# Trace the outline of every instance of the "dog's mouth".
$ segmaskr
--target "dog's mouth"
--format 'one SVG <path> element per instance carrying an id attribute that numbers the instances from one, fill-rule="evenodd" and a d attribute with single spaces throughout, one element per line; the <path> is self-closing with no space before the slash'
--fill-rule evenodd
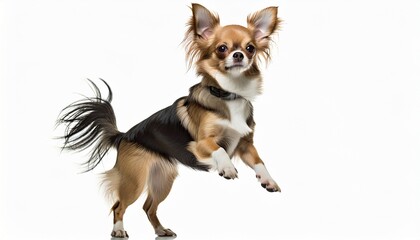
<path id="1" fill-rule="evenodd" d="M 234 63 L 233 65 L 229 66 L 225 66 L 225 70 L 227 71 L 229 70 L 242 68 L 244 67 L 243 63 Z"/>

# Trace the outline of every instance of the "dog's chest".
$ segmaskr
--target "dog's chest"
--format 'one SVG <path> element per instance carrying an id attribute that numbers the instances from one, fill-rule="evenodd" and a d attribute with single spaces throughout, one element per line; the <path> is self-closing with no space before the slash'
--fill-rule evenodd
<path id="1" fill-rule="evenodd" d="M 229 111 L 230 119 L 224 119 L 219 121 L 219 124 L 228 129 L 233 131 L 237 136 L 242 137 L 253 131 L 247 124 L 247 120 L 250 116 L 251 112 L 251 107 L 247 100 L 241 99 L 237 99 L 235 100 L 226 102 L 227 108 Z"/>

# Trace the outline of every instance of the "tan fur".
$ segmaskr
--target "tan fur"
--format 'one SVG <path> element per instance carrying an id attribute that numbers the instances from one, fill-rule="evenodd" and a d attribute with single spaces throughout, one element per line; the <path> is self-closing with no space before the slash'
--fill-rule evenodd
<path id="1" fill-rule="evenodd" d="M 206 160 L 211 157 L 211 153 L 215 151 L 221 147 L 216 143 L 223 135 L 223 128 L 217 124 L 217 121 L 222 119 L 221 117 L 211 112 L 203 111 L 199 120 L 198 124 L 198 128 L 195 129 L 194 135 L 197 136 L 196 140 L 189 145 L 189 150 L 194 153 L 198 160 Z"/>
<path id="2" fill-rule="evenodd" d="M 158 161 L 154 162 L 150 170 L 148 185 L 148 196 L 144 205 L 143 208 L 147 215 L 152 225 L 155 229 L 156 235 L 168 235 L 167 229 L 163 228 L 156 214 L 159 205 L 168 195 L 172 187 L 174 181 L 178 174 L 176 166 L 173 165 L 163 160 Z"/>
<path id="3" fill-rule="evenodd" d="M 104 183 L 105 183 L 107 187 L 108 193 L 113 194 L 118 200 L 122 194 L 127 191 L 123 188 L 127 188 L 131 186 L 136 187 L 140 187 L 145 184 L 152 159 L 157 157 L 156 156 L 132 143 L 122 141 L 119 147 L 118 152 L 116 164 L 113 169 L 110 170 L 105 173 Z"/>
<path id="4" fill-rule="evenodd" d="M 189 150 L 196 156 L 198 160 L 208 160 L 213 152 L 220 148 L 221 147 L 217 144 L 216 137 L 208 137 L 197 141 L 191 142 L 189 146 Z"/>
<path id="5" fill-rule="evenodd" d="M 117 198 L 118 205 L 114 211 L 114 223 L 118 221 L 122 221 L 125 210 L 127 207 L 136 201 L 142 192 L 147 182 L 151 165 L 158 157 L 151 153 L 139 147 L 133 143 L 129 143 L 122 141 L 119 146 L 116 165 L 110 170 L 105 173 L 104 183 L 106 184 L 109 195 L 110 194 Z"/>
<path id="6" fill-rule="evenodd" d="M 119 147 L 116 165 L 110 170 L 105 173 L 104 181 L 107 191 L 115 196 L 116 201 L 111 210 L 114 212 L 114 224 L 118 221 L 122 221 L 126 208 L 130 205 L 135 202 L 147 186 L 148 196 L 147 200 L 143 208 L 147 214 L 149 219 L 158 235 L 167 235 L 171 232 L 165 232 L 166 230 L 162 226 L 157 218 L 156 213 L 159 203 L 163 201 L 170 192 L 173 182 L 178 174 L 176 166 L 135 144 L 122 141 Z"/>
<path id="7" fill-rule="evenodd" d="M 263 163 L 263 162 L 259 156 L 257 151 L 253 143 L 245 138 L 243 138 L 238 145 L 237 150 L 236 148 L 235 154 L 239 156 L 243 161 L 245 163 L 252 168 L 257 164 L 260 163 L 264 164 Z"/>
<path id="8" fill-rule="evenodd" d="M 229 131 L 218 124 L 222 119 L 229 119 L 229 113 L 224 103 L 220 102 L 218 106 L 220 111 L 210 111 L 197 104 L 189 104 L 188 109 L 184 104 L 184 100 L 178 104 L 177 114 L 183 125 L 190 133 L 194 137 L 195 141 L 190 142 L 188 149 L 190 151 L 196 156 L 198 160 L 203 161 L 204 164 L 211 164 L 210 162 L 206 162 L 211 159 L 211 154 L 219 148 L 218 142 L 224 137 L 229 137 L 228 134 Z M 201 89 L 194 91 L 193 96 L 198 101 L 201 96 L 209 99 L 208 92 Z M 204 101 L 199 103 L 204 104 L 208 104 L 208 107 L 217 109 L 214 102 L 208 102 Z"/>

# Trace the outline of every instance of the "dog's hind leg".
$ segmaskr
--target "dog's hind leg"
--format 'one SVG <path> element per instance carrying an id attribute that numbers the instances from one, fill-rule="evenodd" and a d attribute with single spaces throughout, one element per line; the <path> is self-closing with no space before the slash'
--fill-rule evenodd
<path id="1" fill-rule="evenodd" d="M 122 142 L 118 150 L 117 162 L 114 168 L 106 173 L 105 181 L 108 182 L 109 190 L 115 193 L 118 200 L 113 206 L 114 222 L 113 230 L 111 234 L 112 237 L 124 238 L 129 237 L 123 226 L 123 217 L 127 207 L 136 201 L 143 191 L 148 178 L 152 161 L 157 157 L 137 145 L 124 142 Z"/>
<path id="2" fill-rule="evenodd" d="M 114 205 L 113 209 L 114 219 L 114 223 L 113 230 L 111 234 L 112 237 L 118 237 L 123 238 L 128 237 L 128 235 L 124 228 L 123 223 L 123 217 L 127 207 L 136 201 L 140 195 L 143 189 L 144 185 L 129 183 L 122 183 L 119 192 L 119 200 Z"/>
<path id="3" fill-rule="evenodd" d="M 112 237 L 123 238 L 129 237 L 126 231 L 124 230 L 123 221 L 123 216 L 127 207 L 119 201 L 117 201 L 112 208 L 113 213 L 114 217 L 114 223 L 113 230 L 111 234 Z"/>
<path id="4" fill-rule="evenodd" d="M 150 169 L 148 183 L 148 196 L 144 204 L 143 208 L 146 213 L 148 217 L 150 222 L 155 229 L 155 233 L 159 236 L 176 236 L 176 234 L 171 230 L 163 227 L 160 222 L 157 216 L 157 212 L 158 206 L 168 195 L 172 187 L 173 183 L 175 179 L 178 174 L 176 166 L 170 163 L 165 160 L 161 160 L 154 162 Z"/>

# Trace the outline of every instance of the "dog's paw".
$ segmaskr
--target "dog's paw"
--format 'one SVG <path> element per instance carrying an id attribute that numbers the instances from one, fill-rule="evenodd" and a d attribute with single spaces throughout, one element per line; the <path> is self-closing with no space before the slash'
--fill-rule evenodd
<path id="1" fill-rule="evenodd" d="M 111 236 L 114 238 L 127 238 L 129 237 L 127 233 L 124 229 L 123 223 L 122 221 L 118 221 L 114 224 L 113 228 L 113 232 L 112 230 Z"/>
<path id="2" fill-rule="evenodd" d="M 217 169 L 219 175 L 227 179 L 233 179 L 238 178 L 237 173 L 238 173 L 231 160 L 229 156 L 223 148 L 219 148 L 219 149 L 213 152 L 212 156 L 216 163 Z"/>
<path id="3" fill-rule="evenodd" d="M 169 229 L 160 228 L 155 230 L 156 235 L 158 235 L 158 237 L 175 237 L 177 236 L 176 233 L 175 233 L 170 229 Z"/>
<path id="4" fill-rule="evenodd" d="M 257 178 L 261 184 L 262 187 L 264 188 L 269 192 L 281 192 L 281 190 L 277 183 L 272 179 L 270 178 L 263 178 L 259 175 L 256 175 Z"/>
<path id="5" fill-rule="evenodd" d="M 112 230 L 111 236 L 114 238 L 127 238 L 129 237 L 126 231 L 122 230 L 114 230 L 113 232 Z"/>
<path id="6" fill-rule="evenodd" d="M 254 171 L 255 169 L 257 179 L 258 179 L 261 184 L 261 186 L 270 192 L 279 192 L 281 191 L 279 186 L 277 184 L 272 178 L 268 172 L 264 164 L 263 163 L 259 163 L 254 166 Z"/>
<path id="7" fill-rule="evenodd" d="M 232 165 L 233 166 L 227 166 L 218 170 L 219 171 L 219 175 L 225 178 L 226 179 L 233 179 L 238 178 L 238 172 L 236 168 Z"/>

